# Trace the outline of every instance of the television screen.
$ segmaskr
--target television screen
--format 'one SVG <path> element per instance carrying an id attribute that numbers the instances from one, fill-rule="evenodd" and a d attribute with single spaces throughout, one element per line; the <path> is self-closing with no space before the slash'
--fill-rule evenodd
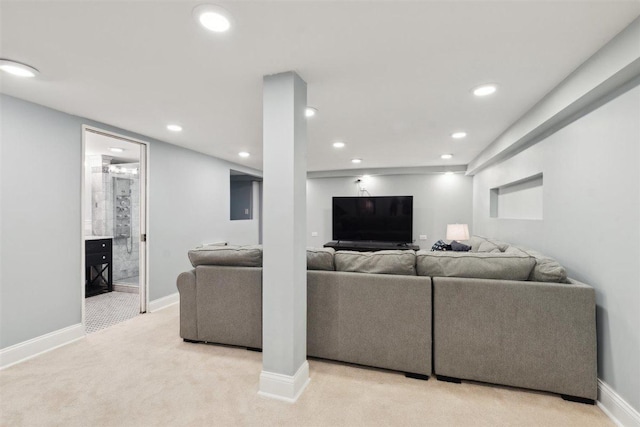
<path id="1" fill-rule="evenodd" d="M 407 243 L 412 242 L 413 238 L 412 228 L 413 204 L 413 196 L 383 196 L 381 197 L 334 197 L 332 210 L 333 216 L 333 240 L 352 241 L 377 241 Z"/>

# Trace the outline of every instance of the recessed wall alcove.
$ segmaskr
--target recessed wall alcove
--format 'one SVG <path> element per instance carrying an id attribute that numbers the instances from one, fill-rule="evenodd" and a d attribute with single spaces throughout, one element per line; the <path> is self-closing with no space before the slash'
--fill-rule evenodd
<path id="1" fill-rule="evenodd" d="M 490 218 L 511 219 L 543 220 L 543 174 L 539 173 L 534 175 L 499 186 L 490 189 Z"/>

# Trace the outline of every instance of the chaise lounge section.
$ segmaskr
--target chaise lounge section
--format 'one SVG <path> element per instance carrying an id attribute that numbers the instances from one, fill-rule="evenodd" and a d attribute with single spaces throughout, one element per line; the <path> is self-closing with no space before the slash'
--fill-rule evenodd
<path id="1" fill-rule="evenodd" d="M 573 280 L 571 285 L 535 282 L 499 281 L 485 279 L 436 277 L 433 280 L 434 344 L 434 369 L 439 378 L 443 377 L 478 381 L 559 393 L 566 399 L 592 403 L 597 397 L 595 313 L 595 296 L 593 288 Z"/>

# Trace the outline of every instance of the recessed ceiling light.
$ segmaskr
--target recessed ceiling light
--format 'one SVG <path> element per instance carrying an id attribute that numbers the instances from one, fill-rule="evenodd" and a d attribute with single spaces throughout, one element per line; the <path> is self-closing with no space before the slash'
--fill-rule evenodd
<path id="1" fill-rule="evenodd" d="M 220 33 L 228 31 L 231 27 L 232 23 L 232 18 L 228 11 L 221 7 L 216 5 L 204 4 L 194 8 L 193 13 L 194 18 L 203 26 L 207 29 L 214 32 Z"/>
<path id="2" fill-rule="evenodd" d="M 241 152 L 240 152 L 237 154 L 241 157 L 246 158 L 250 156 L 250 153 L 243 151 Z"/>
<path id="3" fill-rule="evenodd" d="M 446 175 L 453 175 L 454 172 L 450 171 L 447 171 L 443 174 Z"/>
<path id="4" fill-rule="evenodd" d="M 451 154 L 443 154 L 442 156 L 441 154 L 441 159 L 450 159 L 454 156 Z"/>
<path id="5" fill-rule="evenodd" d="M 317 111 L 317 109 L 313 107 L 306 107 L 305 114 L 306 117 L 312 117 L 316 115 Z"/>
<path id="6" fill-rule="evenodd" d="M 0 59 L 0 70 L 4 71 L 15 76 L 22 77 L 35 77 L 39 72 L 38 70 L 26 64 L 6 59 Z"/>
<path id="7" fill-rule="evenodd" d="M 179 132 L 183 130 L 182 126 L 175 124 L 169 124 L 168 126 L 167 124 L 167 129 L 174 132 Z"/>
<path id="8" fill-rule="evenodd" d="M 451 134 L 451 137 L 455 139 L 461 139 L 466 137 L 467 135 L 467 133 L 463 131 L 458 131 L 460 132 L 455 132 Z"/>
<path id="9" fill-rule="evenodd" d="M 334 148 L 341 148 L 345 147 L 345 143 L 340 141 L 336 141 L 338 142 L 334 142 L 333 145 Z"/>
<path id="10" fill-rule="evenodd" d="M 125 150 L 123 148 L 115 147 L 110 147 L 110 151 L 117 153 L 121 153 Z"/>
<path id="11" fill-rule="evenodd" d="M 359 158 L 355 158 L 351 160 L 352 163 L 357 164 L 361 163 L 362 161 L 363 160 Z"/>
<path id="12" fill-rule="evenodd" d="M 480 97 L 490 95 L 497 91 L 497 85 L 493 84 L 485 84 L 474 88 L 473 93 L 476 96 Z"/>

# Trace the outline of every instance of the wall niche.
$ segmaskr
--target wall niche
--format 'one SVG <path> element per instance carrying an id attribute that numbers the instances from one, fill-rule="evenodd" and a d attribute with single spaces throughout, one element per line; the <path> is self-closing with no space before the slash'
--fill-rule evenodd
<path id="1" fill-rule="evenodd" d="M 534 175 L 496 187 L 490 189 L 490 218 L 509 219 L 543 220 L 543 173 L 539 173 Z"/>

